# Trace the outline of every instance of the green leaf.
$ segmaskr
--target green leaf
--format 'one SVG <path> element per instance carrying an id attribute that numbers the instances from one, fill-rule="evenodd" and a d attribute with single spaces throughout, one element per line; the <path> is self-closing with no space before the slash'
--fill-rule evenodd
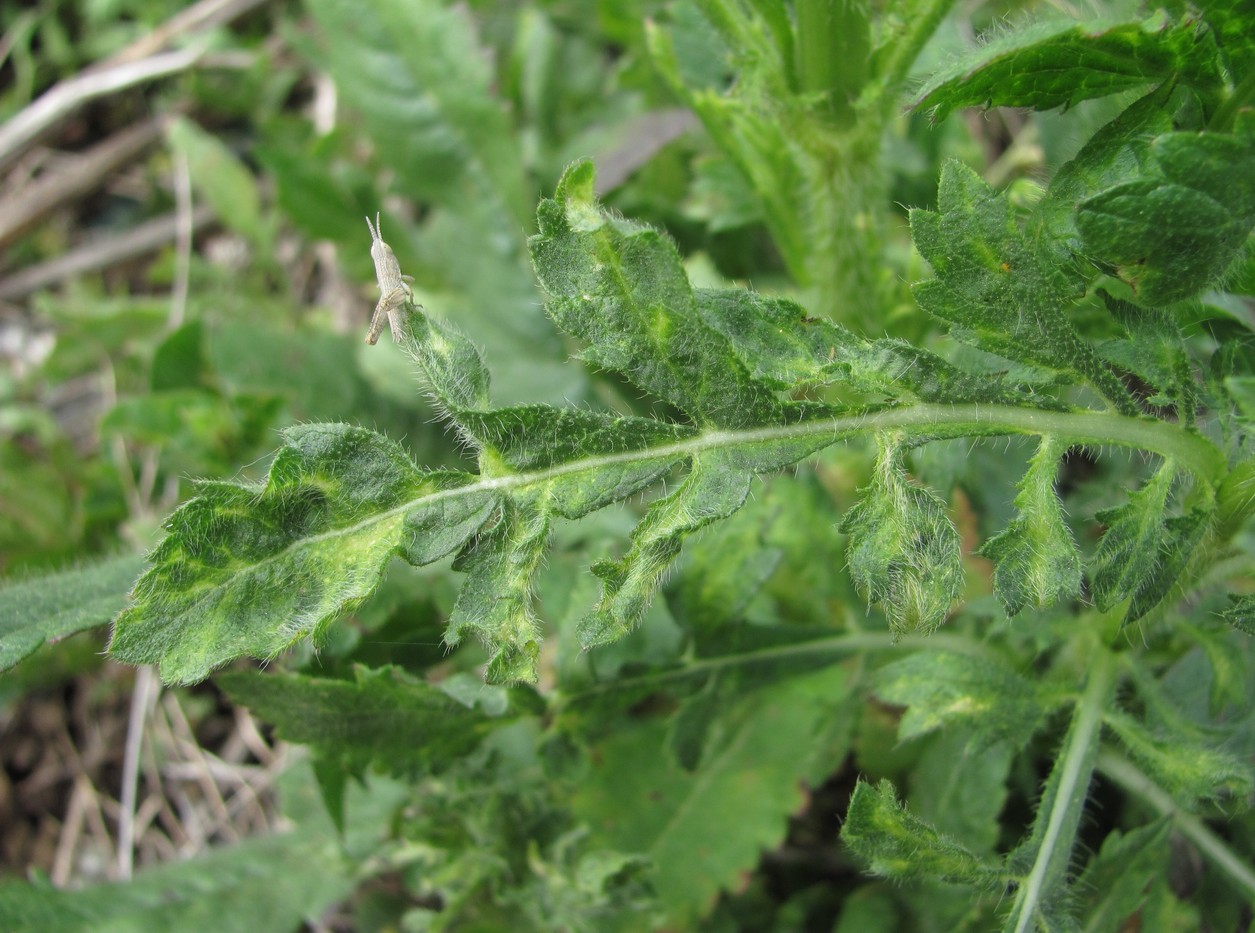
<path id="1" fill-rule="evenodd" d="M 160 391 L 120 400 L 101 421 L 101 432 L 162 450 L 168 472 L 179 471 L 196 475 L 229 473 L 241 459 L 255 455 L 263 441 L 271 442 L 268 433 L 283 403 L 280 397 L 240 394 L 225 398 L 205 389 L 188 388 Z"/>
<path id="2" fill-rule="evenodd" d="M 547 310 L 559 327 L 591 345 L 580 355 L 592 365 L 620 372 L 641 388 L 679 408 L 700 424 L 735 427 L 779 416 L 782 408 L 771 392 L 753 382 L 724 340 L 704 322 L 674 244 L 660 233 L 641 224 L 618 218 L 601 209 L 594 200 L 594 166 L 586 161 L 568 168 L 552 199 L 542 202 L 538 210 L 539 234 L 528 240 L 537 274 L 549 295 Z"/>
<path id="3" fill-rule="evenodd" d="M 1153 90 L 1126 108 L 1116 117 L 1093 134 L 1072 159 L 1058 169 L 1034 213 L 1033 220 L 1044 227 L 1047 237 L 1062 242 L 1075 252 L 1080 252 L 1080 242 L 1076 227 L 1076 203 L 1139 175 L 1151 164 L 1150 147 L 1154 137 L 1173 129 L 1169 104 L 1172 88 L 1166 84 Z M 1066 256 L 1061 251 L 1059 260 L 1066 261 Z"/>
<path id="4" fill-rule="evenodd" d="M 1079 553 L 1063 517 L 1062 505 L 1053 487 L 1065 446 L 1056 438 L 1045 434 L 1020 485 L 1015 504 L 1018 514 L 1004 531 L 987 541 L 978 552 L 995 562 L 994 584 L 996 593 L 1010 617 L 1027 608 L 1043 608 L 1080 595 L 1081 565 Z"/>
<path id="5" fill-rule="evenodd" d="M 81 890 L 63 891 L 46 886 L 10 882 L 0 886 L 0 928 L 8 930 L 55 930 L 59 933 L 159 933 L 170 930 L 210 930 L 227 933 L 296 929 L 302 922 L 317 923 L 329 907 L 352 893 L 358 882 L 334 837 L 323 831 L 304 830 L 256 838 L 199 856 L 194 861 L 175 861 L 140 873 L 128 882 L 96 885 Z"/>
<path id="6" fill-rule="evenodd" d="M 912 782 L 909 803 L 919 817 L 929 823 L 938 831 L 980 854 L 992 854 L 1000 832 L 999 817 L 1008 793 L 1007 781 L 1015 749 L 1008 741 L 991 744 L 980 726 L 970 729 L 959 727 L 959 720 L 952 718 L 928 746 L 915 767 L 916 780 Z"/>
<path id="7" fill-rule="evenodd" d="M 1124 328 L 1127 338 L 1108 341 L 1098 349 L 1108 361 L 1136 375 L 1155 393 L 1146 401 L 1151 405 L 1174 408 L 1181 422 L 1188 427 L 1194 427 L 1196 411 L 1200 406 L 1194 371 L 1187 346 L 1180 329 L 1172 318 L 1157 309 L 1140 307 L 1132 303 L 1117 299 L 1101 288 L 1098 293 L 1109 310 Z"/>
<path id="8" fill-rule="evenodd" d="M 1197 507 L 1182 515 L 1165 519 L 1156 572 L 1137 587 L 1123 623 L 1128 624 L 1141 618 L 1173 593 L 1190 564 L 1198 557 L 1202 543 L 1212 527 L 1214 518 L 1214 503 L 1209 503 L 1207 507 Z"/>
<path id="9" fill-rule="evenodd" d="M 923 349 L 897 339 L 867 340 L 832 322 L 808 316 L 803 308 L 789 300 L 764 296 L 745 290 L 698 290 L 698 306 L 704 321 L 727 339 L 734 353 L 754 379 L 780 389 L 839 381 L 860 391 L 895 398 L 906 395 L 928 402 L 1017 404 L 1029 401 L 1031 396 L 1005 384 L 999 376 L 972 374 Z"/>
<path id="10" fill-rule="evenodd" d="M 848 750 L 852 719 L 849 708 L 851 684 L 842 668 L 830 666 L 760 690 L 725 709 L 711 728 L 720 736 L 695 772 L 685 772 L 672 756 L 658 752 L 665 743 L 665 722 L 647 722 L 616 734 L 594 746 L 593 766 L 572 793 L 576 814 L 589 823 L 596 840 L 621 851 L 639 851 L 649 856 L 654 866 L 653 884 L 674 927 L 688 930 L 712 905 L 721 889 L 732 890 L 765 852 L 785 838 L 788 817 L 804 804 L 801 782 L 816 783 Z"/>
<path id="11" fill-rule="evenodd" d="M 467 577 L 449 622 L 445 637 L 448 644 L 457 646 L 468 633 L 477 636 L 491 649 L 486 677 L 492 684 L 536 680 L 542 634 L 540 623 L 535 614 L 532 595 L 535 576 L 540 568 L 548 540 L 549 524 L 545 509 L 528 502 L 508 498 L 503 502 L 497 521 L 487 532 L 479 535 L 459 557 L 453 569 L 465 571 Z"/>
<path id="12" fill-rule="evenodd" d="M 1090 565 L 1090 577 L 1096 606 L 1103 612 L 1132 595 L 1154 577 L 1164 544 L 1165 521 L 1164 512 L 1176 473 L 1175 464 L 1166 460 L 1147 483 L 1130 497 L 1127 505 L 1098 512 L 1096 518 L 1108 526 Z"/>
<path id="13" fill-rule="evenodd" d="M 748 494 L 752 474 L 738 469 L 734 459 L 719 451 L 694 460 L 688 476 L 674 493 L 654 503 L 632 533 L 630 550 L 622 559 L 595 563 L 592 570 L 603 580 L 603 595 L 593 613 L 582 622 L 578 632 L 581 645 L 586 648 L 616 640 L 631 630 L 643 615 L 662 576 L 679 553 L 684 537 L 709 523 L 728 516 L 741 506 Z"/>
<path id="14" fill-rule="evenodd" d="M 1214 133 L 1167 133 L 1155 139 L 1149 151 L 1156 170 L 1085 199 L 1077 205 L 1076 223 L 1088 255 L 1109 267 L 1136 290 L 1138 301 L 1149 305 L 1166 304 L 1191 297 L 1220 278 L 1238 256 L 1255 222 L 1255 138 Z"/>
<path id="15" fill-rule="evenodd" d="M 1250 594 L 1243 596 L 1231 596 L 1229 605 L 1221 615 L 1228 624 L 1248 635 L 1255 637 L 1255 594 Z"/>
<path id="16" fill-rule="evenodd" d="M 953 160 L 943 166 L 938 197 L 939 212 L 915 209 L 910 212 L 911 231 L 916 247 L 932 267 L 938 279 L 914 286 L 915 299 L 926 311 L 953 324 L 956 337 L 1009 360 L 1020 361 L 1079 376 L 1128 415 L 1137 410 L 1126 388 L 1096 355 L 1064 312 L 1079 297 L 1084 284 L 1059 260 L 1052 247 L 1024 236 L 1006 197 L 996 193 L 969 168 Z"/>
<path id="17" fill-rule="evenodd" d="M 1144 902 L 1151 882 L 1169 870 L 1169 843 L 1172 829 L 1170 820 L 1161 819 L 1123 834 L 1115 829 L 1105 838 L 1098 854 L 1090 860 L 1074 887 L 1081 901 L 1079 912 L 1086 917 L 1086 930 L 1095 933 L 1121 933 Z"/>
<path id="18" fill-rule="evenodd" d="M 390 0 L 365 7 L 343 0 L 312 0 L 309 9 L 326 36 L 326 57 L 321 63 L 335 77 L 338 92 L 361 114 L 382 157 L 409 194 L 416 199 L 472 209 L 473 199 L 491 199 L 492 209 L 518 225 L 528 222 L 531 195 L 524 179 L 518 141 L 503 103 L 491 92 L 496 77 L 474 31 L 474 20 L 464 12 L 432 0 Z"/>
<path id="19" fill-rule="evenodd" d="M 882 603 L 892 631 L 898 636 L 918 632 L 928 635 L 944 622 L 952 603 L 960 596 L 964 581 L 958 533 L 946 513 L 945 505 L 933 492 L 910 483 L 901 464 L 902 451 L 896 442 L 883 437 L 873 480 L 842 521 L 841 530 L 849 535 L 848 560 L 852 578 L 871 602 Z"/>
<path id="20" fill-rule="evenodd" d="M 474 479 L 464 473 L 421 473 L 398 445 L 366 430 L 342 425 L 311 425 L 290 428 L 263 486 L 203 482 L 200 496 L 181 507 L 167 522 L 168 535 L 149 557 L 152 565 L 135 586 L 134 603 L 117 618 L 110 646 L 112 656 L 130 663 L 159 663 L 166 683 L 190 682 L 204 678 L 214 668 L 242 654 L 270 658 L 307 635 L 318 639 L 339 615 L 364 601 L 375 590 L 389 557 L 399 553 L 415 564 L 430 563 L 460 546 L 494 512 L 495 496 L 489 489 L 453 493 Z"/>
<path id="21" fill-rule="evenodd" d="M 876 693 L 886 702 L 907 707 L 899 725 L 898 736 L 902 741 L 951 725 L 970 730 L 986 743 L 1009 742 L 1014 748 L 1025 744 L 1041 725 L 1057 701 L 1049 692 L 1000 664 L 982 658 L 942 651 L 920 651 L 885 666 L 876 676 Z"/>
<path id="22" fill-rule="evenodd" d="M 1248 0 L 1204 0 L 1199 5 L 1205 20 L 1215 32 L 1217 45 L 1232 74 L 1238 76 L 1250 74 L 1255 63 L 1255 37 L 1251 29 L 1251 11 Z"/>
<path id="23" fill-rule="evenodd" d="M 457 679 L 435 686 L 409 676 L 398 668 L 367 669 L 355 666 L 352 681 L 294 675 L 230 672 L 220 675 L 216 681 L 237 704 L 248 707 L 256 716 L 274 726 L 282 739 L 313 746 L 324 760 L 336 760 L 342 769 L 361 774 L 372 763 L 399 775 L 446 769 L 475 747 L 495 727 L 514 718 L 507 714 L 508 699 L 503 689 L 486 688 L 476 680 L 472 693 L 464 697 L 456 694 Z"/>
<path id="24" fill-rule="evenodd" d="M 366 177 L 362 167 L 356 166 L 340 172 L 330 159 L 336 148 L 331 143 L 340 141 L 340 134 L 315 138 L 307 142 L 281 137 L 258 146 L 253 154 L 274 180 L 276 200 L 286 216 L 301 232 L 312 239 L 357 243 L 361 234 L 361 219 L 370 207 L 358 195 Z"/>
<path id="25" fill-rule="evenodd" d="M 893 879 L 910 879 L 927 878 L 991 888 L 1000 884 L 1003 878 L 1000 867 L 984 860 L 914 815 L 898 802 L 892 783 L 885 780 L 876 785 L 860 780 L 855 788 L 841 833 L 842 840 L 873 873 Z"/>
<path id="26" fill-rule="evenodd" d="M 1009 106 L 1045 110 L 1177 78 L 1211 93 L 1220 85 L 1215 46 L 1191 17 L 1172 23 L 1162 13 L 1145 21 L 1120 23 L 1104 22 L 1082 23 L 1044 22 L 1017 26 L 965 56 L 930 79 L 919 94 L 914 107 L 932 109 L 934 118 L 940 120 L 956 108 L 968 106 Z"/>
<path id="27" fill-rule="evenodd" d="M 8 670 L 48 641 L 55 641 L 84 630 L 107 624 L 124 605 L 130 585 L 143 565 L 143 559 L 137 555 L 121 555 L 93 564 L 24 580 L 8 581 L 0 593 L 0 671 Z"/>
<path id="28" fill-rule="evenodd" d="M 1134 717 L 1112 709 L 1105 714 L 1104 721 L 1130 753 L 1155 779 L 1166 790 L 1192 809 L 1200 801 L 1230 798 L 1244 803 L 1255 788 L 1255 774 L 1247 761 L 1214 746 L 1192 741 L 1177 730 L 1161 735 L 1153 732 Z"/>
<path id="29" fill-rule="evenodd" d="M 211 206 L 225 225 L 248 239 L 253 246 L 264 252 L 269 248 L 270 233 L 261 215 L 260 197 L 255 179 L 236 155 L 217 137 L 206 132 L 186 118 L 178 117 L 170 124 L 167 135 L 172 147 L 187 159 L 192 184 Z"/>

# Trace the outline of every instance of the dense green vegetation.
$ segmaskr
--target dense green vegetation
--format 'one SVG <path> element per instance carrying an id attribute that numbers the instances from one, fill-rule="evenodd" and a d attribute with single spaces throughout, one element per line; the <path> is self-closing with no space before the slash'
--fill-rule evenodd
<path id="1" fill-rule="evenodd" d="M 70 893 L 36 881 L 0 886 L 0 926 L 36 929 L 228 929 L 293 928 L 332 909 L 352 929 L 463 930 L 1231 930 L 1250 923 L 1255 890 L 1252 537 L 1255 403 L 1255 13 L 1239 2 L 1110 7 L 1074 20 L 1047 8 L 770 0 L 516 4 L 308 0 L 193 36 L 207 50 L 148 104 L 166 114 L 158 163 L 190 188 L 152 186 L 136 213 L 206 203 L 226 229 L 218 253 L 174 249 L 130 282 L 92 275 L 31 301 L 55 348 L 5 387 L 3 549 L 11 584 L 0 592 L 0 664 L 15 668 L 8 702 L 96 663 L 57 639 L 112 622 L 107 654 L 179 686 L 206 681 L 308 752 L 281 800 L 296 829 Z M 104 30 L 83 27 L 99 9 L 8 14 L 11 116 L 50 82 L 119 47 L 129 26 L 173 12 L 140 3 Z M 93 456 L 78 456 L 38 392 L 104 368 L 112 381 Z M 375 266 L 363 217 L 376 218 L 411 287 L 382 275 L 391 334 L 365 345 Z M 349 325 L 315 284 L 339 267 L 292 260 L 314 242 L 330 243 L 357 290 Z M 12 251 L 32 260 L 48 247 L 35 232 Z M 52 54 L 67 28 L 97 42 Z"/>

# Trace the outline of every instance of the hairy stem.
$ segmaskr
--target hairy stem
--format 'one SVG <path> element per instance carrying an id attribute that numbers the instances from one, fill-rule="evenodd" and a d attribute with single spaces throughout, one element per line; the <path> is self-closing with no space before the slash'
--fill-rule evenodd
<path id="1" fill-rule="evenodd" d="M 905 35 L 890 45 L 892 52 L 881 70 L 889 92 L 886 96 L 886 106 L 896 102 L 896 90 L 905 80 L 913 64 L 954 4 L 954 0 L 924 0 L 915 5 L 906 18 L 908 29 Z"/>
<path id="2" fill-rule="evenodd" d="M 1115 656 L 1102 645 L 1092 653 L 1088 683 L 1073 713 L 1073 719 L 1051 775 L 1035 822 L 1033 838 L 1037 845 L 1033 866 L 1019 888 L 1006 929 L 1024 933 L 1033 928 L 1035 918 L 1043 902 L 1066 874 L 1097 754 L 1103 714 L 1112 699 L 1116 678 Z"/>
<path id="3" fill-rule="evenodd" d="M 1096 766 L 1103 775 L 1118 784 L 1126 791 L 1140 798 L 1161 814 L 1172 817 L 1174 827 L 1194 844 L 1199 850 L 1235 887 L 1248 900 L 1255 901 L 1255 869 L 1244 861 L 1198 817 L 1181 809 L 1168 794 L 1125 757 L 1105 747 L 1098 754 Z"/>

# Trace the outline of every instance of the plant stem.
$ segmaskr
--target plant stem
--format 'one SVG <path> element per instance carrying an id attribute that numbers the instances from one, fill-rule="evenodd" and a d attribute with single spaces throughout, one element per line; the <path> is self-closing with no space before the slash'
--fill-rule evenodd
<path id="1" fill-rule="evenodd" d="M 824 95 L 822 107 L 827 116 L 838 126 L 849 127 L 856 116 L 853 104 L 866 82 L 870 49 L 870 28 L 865 0 L 797 0 L 794 6 L 797 23 L 796 49 L 798 84 L 803 93 Z"/>
<path id="2" fill-rule="evenodd" d="M 1139 797 L 1162 815 L 1170 816 L 1176 829 L 1193 843 L 1205 857 L 1222 872 L 1248 900 L 1255 901 L 1255 870 L 1237 855 L 1196 816 L 1181 809 L 1169 795 L 1126 758 L 1108 749 L 1102 749 L 1097 756 L 1096 766 L 1099 771 L 1130 793 Z"/>
<path id="3" fill-rule="evenodd" d="M 888 92 L 885 96 L 887 102 L 896 102 L 896 92 L 908 75 L 912 65 L 953 5 L 954 0 L 926 0 L 906 15 L 909 28 L 907 34 L 893 44 L 893 52 L 885 62 L 882 71 Z"/>
<path id="4" fill-rule="evenodd" d="M 1034 827 L 1034 838 L 1038 843 L 1034 865 L 1020 887 L 1006 928 L 1017 933 L 1025 933 L 1032 929 L 1041 904 L 1052 895 L 1052 888 L 1064 879 L 1082 815 L 1097 754 L 1103 714 L 1112 699 L 1116 678 L 1115 655 L 1104 646 L 1096 646 L 1089 668 L 1089 680 L 1073 714 L 1073 720 L 1047 785 Z"/>
<path id="5" fill-rule="evenodd" d="M 1237 112 L 1255 98 L 1255 71 L 1252 71 L 1235 87 L 1233 91 L 1216 110 L 1208 124 L 1208 129 L 1217 132 L 1226 132 L 1231 130 Z"/>
<path id="6" fill-rule="evenodd" d="M 624 690 L 636 690 L 646 685 L 656 687 L 661 684 L 713 673 L 722 669 L 771 662 L 812 660 L 818 665 L 830 663 L 846 655 L 888 650 L 903 651 L 914 649 L 938 650 L 985 657 L 998 656 L 985 643 L 957 634 L 941 632 L 926 636 L 895 637 L 888 631 L 852 633 L 733 654 L 690 661 L 679 667 L 587 686 L 561 697 L 557 705 L 565 707 L 593 697 Z"/>

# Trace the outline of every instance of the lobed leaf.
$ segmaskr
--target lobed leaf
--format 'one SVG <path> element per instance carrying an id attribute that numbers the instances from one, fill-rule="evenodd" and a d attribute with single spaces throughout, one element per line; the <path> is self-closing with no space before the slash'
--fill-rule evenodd
<path id="1" fill-rule="evenodd" d="M 228 672 L 216 680 L 234 701 L 275 727 L 278 735 L 288 741 L 311 745 L 325 758 L 335 759 L 345 769 L 359 774 L 373 763 L 396 774 L 413 774 L 447 767 L 472 749 L 496 726 L 512 719 L 504 691 L 487 689 L 477 682 L 472 696 L 458 696 L 456 679 L 436 686 L 421 681 L 392 666 L 373 670 L 355 666 L 352 681 L 287 674 Z"/>
<path id="2" fill-rule="evenodd" d="M 1209 93 L 1220 85 L 1215 46 L 1193 18 L 1185 17 L 1170 23 L 1163 13 L 1139 22 L 1039 23 L 1015 28 L 979 47 L 928 80 L 913 106 L 932 109 L 934 119 L 942 119 L 955 109 L 967 106 L 1010 106 L 1045 110 L 1173 79 L 1178 77 Z"/>
<path id="3" fill-rule="evenodd" d="M 1139 301 L 1149 305 L 1166 304 L 1192 297 L 1221 276 L 1237 257 L 1255 223 L 1255 137 L 1212 133 L 1165 133 L 1153 141 L 1149 152 L 1155 170 L 1096 194 L 1076 204 L 1076 224 L 1088 255 L 1112 268 L 1135 289 Z"/>
<path id="4" fill-rule="evenodd" d="M 929 634 L 942 624 L 965 583 L 958 533 L 946 513 L 944 504 L 933 492 L 910 483 L 901 464 L 901 450 L 897 442 L 882 438 L 873 480 L 842 521 L 840 530 L 849 535 L 848 559 L 851 576 L 870 601 L 882 603 L 892 631 L 898 636 L 916 632 Z"/>
<path id="5" fill-rule="evenodd" d="M 909 812 L 898 800 L 892 783 L 886 780 L 876 785 L 860 780 L 855 788 L 841 833 L 842 840 L 876 874 L 895 879 L 927 878 L 991 888 L 1000 884 L 1003 876 L 999 867 L 984 860 Z"/>
<path id="6" fill-rule="evenodd" d="M 928 312 L 952 324 L 954 336 L 1004 358 L 1029 363 L 1082 378 L 1127 414 L 1137 410 L 1126 388 L 1096 355 L 1064 312 L 1084 289 L 1075 272 L 1059 262 L 1052 246 L 1039 244 L 1022 233 L 1005 195 L 995 193 L 981 178 L 963 164 L 952 160 L 943 167 L 938 197 L 938 212 L 913 209 L 909 216 L 915 245 L 938 277 L 914 287 L 916 301 Z"/>
<path id="7" fill-rule="evenodd" d="M 915 653 L 885 666 L 876 675 L 876 693 L 886 702 L 907 707 L 899 725 L 899 739 L 906 740 L 948 726 L 965 727 L 985 744 L 1007 742 L 1016 748 L 1026 743 L 1042 724 L 1057 702 L 1047 691 L 1000 664 L 977 657 L 942 651 Z"/>
<path id="8" fill-rule="evenodd" d="M 995 562 L 994 582 L 995 592 L 1010 617 L 1027 608 L 1043 608 L 1079 595 L 1081 588 L 1081 565 L 1079 553 L 1063 517 L 1062 505 L 1053 487 L 1064 445 L 1055 437 L 1044 435 L 1019 488 L 1015 504 L 1018 513 L 1006 529 L 985 542 L 977 552 Z"/>
<path id="9" fill-rule="evenodd" d="M 1126 506 L 1099 511 L 1096 518 L 1108 526 L 1092 562 L 1090 572 L 1092 589 L 1096 605 L 1102 611 L 1131 596 L 1156 573 L 1164 541 L 1166 503 L 1176 475 L 1175 464 L 1166 460 L 1148 482 L 1139 490 L 1131 495 Z"/>
<path id="10" fill-rule="evenodd" d="M 1199 395 L 1187 346 L 1179 326 L 1166 314 L 1154 308 L 1142 308 L 1130 302 L 1121 301 L 1101 288 L 1098 293 L 1109 311 L 1124 328 L 1126 337 L 1105 342 L 1098 350 L 1107 360 L 1137 376 L 1154 393 L 1146 400 L 1149 405 L 1175 408 L 1181 423 L 1193 428 L 1199 403 Z"/>
<path id="11" fill-rule="evenodd" d="M 539 503 L 516 497 L 504 499 L 497 522 L 473 541 L 454 563 L 454 569 L 463 571 L 467 576 L 448 624 L 444 640 L 451 645 L 458 645 L 466 635 L 473 634 L 491 648 L 486 677 L 491 682 L 536 681 L 542 631 L 533 606 L 533 586 L 548 544 L 549 524 L 547 512 Z"/>
<path id="12" fill-rule="evenodd" d="M 109 649 L 114 658 L 134 664 L 159 663 L 165 682 L 182 683 L 203 679 L 212 669 L 242 654 L 270 658 L 307 635 L 317 640 L 333 620 L 371 595 L 390 556 L 399 553 L 415 564 L 429 563 L 456 549 L 493 514 L 498 499 L 491 489 L 462 489 L 474 480 L 469 474 L 420 472 L 398 444 L 363 429 L 342 425 L 310 425 L 290 428 L 262 486 L 202 482 L 199 495 L 172 514 L 165 525 L 169 534 L 149 557 L 152 566 L 136 583 L 133 602 L 116 619 Z"/>

